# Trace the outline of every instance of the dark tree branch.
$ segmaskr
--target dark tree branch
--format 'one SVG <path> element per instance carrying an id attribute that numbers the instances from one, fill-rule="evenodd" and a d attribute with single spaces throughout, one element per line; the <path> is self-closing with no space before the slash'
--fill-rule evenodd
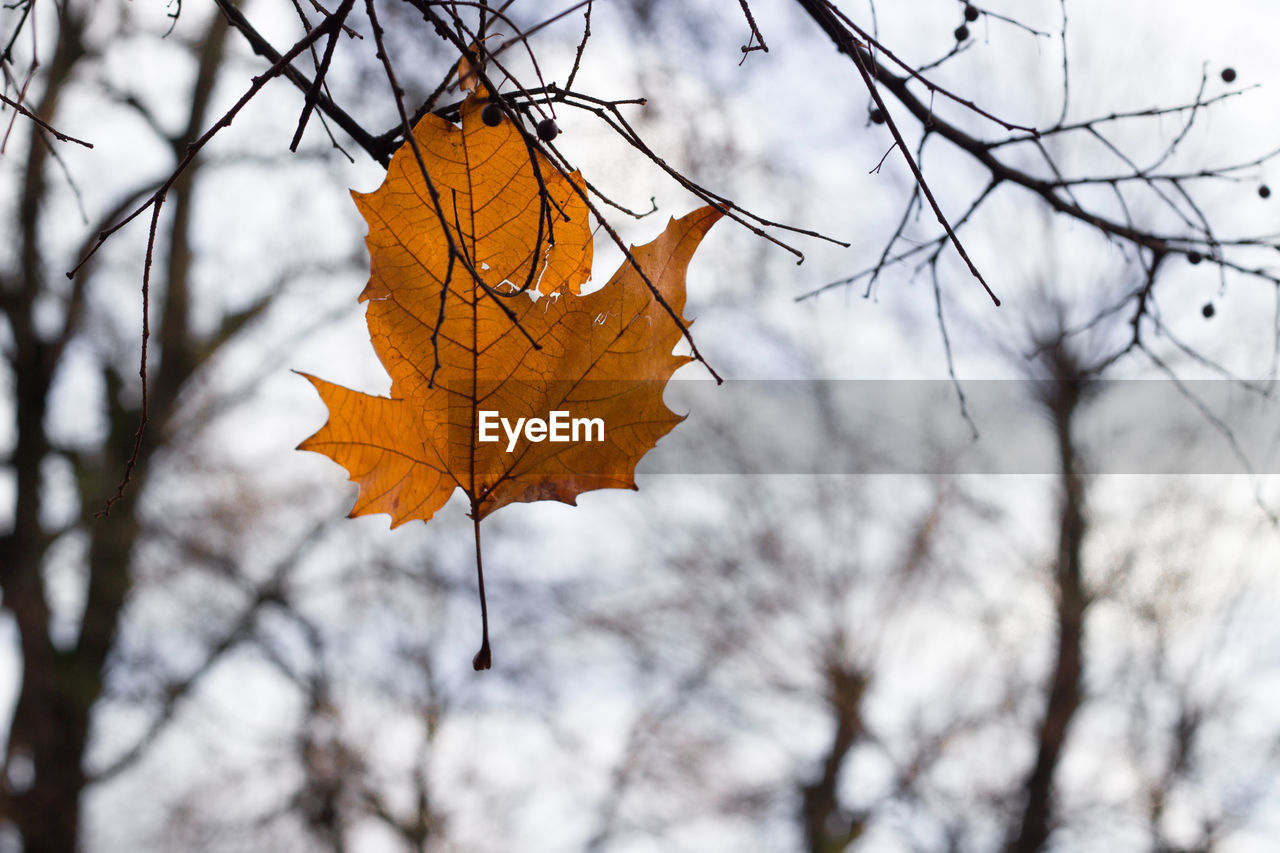
<path id="1" fill-rule="evenodd" d="M 235 29 L 239 30 L 255 52 L 273 64 L 266 77 L 277 73 L 290 81 L 302 92 L 312 91 L 313 82 L 291 64 L 299 51 L 298 45 L 289 51 L 287 58 L 273 47 L 268 40 L 257 31 L 239 9 L 228 0 L 213 0 Z M 343 109 L 322 92 L 315 95 L 315 105 L 377 162 L 387 165 L 396 146 L 393 142 L 380 140 L 372 135 Z M 308 33 L 299 43 L 304 49 L 308 48 L 322 35 L 329 34 L 331 16 L 315 30 Z"/>
<path id="2" fill-rule="evenodd" d="M 826 0 L 796 0 L 836 45 L 837 49 L 849 56 L 856 66 L 866 88 L 886 119 L 886 124 L 920 188 L 957 252 L 994 303 L 999 307 L 1000 301 L 969 256 L 939 205 L 917 164 L 910 154 L 907 145 L 880 94 L 875 82 L 883 80 L 882 74 L 898 83 L 898 88 L 887 86 L 902 101 L 907 79 L 896 78 L 876 62 L 868 50 L 845 25 L 841 17 Z M 933 125 L 932 108 L 926 108 L 917 101 L 923 112 L 912 110 L 926 127 Z"/>

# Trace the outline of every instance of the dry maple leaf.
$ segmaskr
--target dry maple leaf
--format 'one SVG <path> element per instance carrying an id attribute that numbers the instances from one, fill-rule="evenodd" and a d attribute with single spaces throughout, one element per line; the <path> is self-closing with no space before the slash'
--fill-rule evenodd
<path id="1" fill-rule="evenodd" d="M 681 419 L 663 404 L 663 389 L 674 370 L 691 359 L 671 352 L 689 324 L 683 317 L 685 271 L 697 245 L 722 212 L 709 206 L 673 221 L 654 242 L 634 248 L 606 286 L 586 296 L 576 295 L 590 268 L 591 238 L 581 191 L 544 159 L 508 119 L 491 128 L 479 118 L 486 99 L 475 95 L 462 105 L 462 130 L 430 114 L 422 119 L 414 134 L 430 184 L 408 144 L 395 153 L 385 183 L 372 194 L 352 194 L 370 227 L 371 277 L 362 294 L 374 349 L 393 380 L 390 397 L 371 396 L 309 376 L 330 411 L 328 423 L 298 447 L 326 454 L 347 469 L 360 491 L 350 515 L 388 513 L 393 527 L 413 519 L 429 520 L 459 487 L 467 495 L 475 528 L 484 638 L 475 668 L 487 668 L 490 661 L 479 546 L 479 520 L 506 503 L 552 499 L 572 504 L 584 490 L 634 487 L 635 464 Z M 553 440 L 556 413 L 562 413 L 567 441 Z M 543 432 L 510 427 L 533 418 L 544 422 Z M 544 295 L 536 300 L 521 291 L 534 282 Z"/>

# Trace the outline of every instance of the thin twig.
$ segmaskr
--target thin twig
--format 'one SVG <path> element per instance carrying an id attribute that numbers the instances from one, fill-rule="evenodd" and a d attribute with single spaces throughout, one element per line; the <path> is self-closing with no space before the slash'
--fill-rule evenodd
<path id="1" fill-rule="evenodd" d="M 751 33 L 747 44 L 742 46 L 741 50 L 743 55 L 742 62 L 744 62 L 748 54 L 755 51 L 761 51 L 767 53 L 769 49 L 757 25 L 747 0 L 739 0 L 741 8 L 748 23 Z M 757 44 L 752 44 L 753 40 Z"/>
<path id="2" fill-rule="evenodd" d="M 159 218 L 164 198 L 163 191 L 156 200 L 153 206 L 145 259 L 141 291 L 142 295 L 142 324 L 139 374 L 141 383 L 141 402 L 138 422 L 130 455 L 126 462 L 124 472 L 116 491 L 94 517 L 106 517 L 115 503 L 123 497 L 139 458 L 143 437 L 149 418 L 148 359 L 150 332 L 149 316 L 150 312 L 150 277 Z"/>
<path id="3" fill-rule="evenodd" d="M 101 232 L 91 248 L 66 275 L 71 279 L 90 257 L 97 252 L 110 236 L 121 229 L 147 209 L 162 202 L 166 193 L 175 183 L 202 148 L 222 129 L 229 126 L 237 115 L 270 80 L 280 75 L 292 60 L 320 37 L 327 34 L 339 22 L 334 18 L 330 18 L 300 40 L 270 68 L 260 76 L 254 77 L 249 88 L 233 106 L 199 138 L 188 146 L 185 156 L 151 197 L 123 219 Z"/>
<path id="4" fill-rule="evenodd" d="M 19 103 L 0 93 L 0 102 L 8 105 L 40 127 L 51 134 L 60 141 L 74 143 L 90 149 L 94 147 L 92 143 L 82 140 L 59 131 Z"/>
<path id="5" fill-rule="evenodd" d="M 874 39 L 872 35 L 864 30 L 832 4 L 826 3 L 827 7 L 835 16 L 868 45 L 873 46 L 878 53 L 882 53 L 902 69 L 911 77 L 918 80 L 928 88 L 930 92 L 940 94 L 979 115 L 1009 130 L 1020 130 L 1037 137 L 1038 131 L 1034 128 L 1008 122 L 979 107 L 973 102 L 958 95 L 924 77 L 918 70 L 899 58 L 885 46 Z"/>
<path id="6" fill-rule="evenodd" d="M 592 8 L 592 1 L 588 0 L 584 17 L 584 28 L 582 37 L 577 47 L 574 60 L 569 74 L 564 85 L 566 89 L 571 89 L 575 78 L 579 70 L 583 54 L 588 40 L 591 34 L 590 24 Z"/>
<path id="7" fill-rule="evenodd" d="M 288 149 L 295 153 L 300 142 L 308 120 L 325 85 L 325 80 L 340 34 L 339 29 L 335 28 L 331 33 L 327 42 L 323 56 L 318 66 L 311 87 L 307 92 L 302 112 L 293 138 Z M 344 0 L 334 14 L 339 18 L 339 28 L 344 23 L 354 4 L 354 0 Z"/>

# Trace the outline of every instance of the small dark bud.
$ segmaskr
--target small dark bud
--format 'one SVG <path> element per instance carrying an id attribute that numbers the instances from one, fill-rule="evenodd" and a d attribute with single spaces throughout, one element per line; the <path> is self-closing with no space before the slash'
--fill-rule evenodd
<path id="1" fill-rule="evenodd" d="M 1194 250 L 1187 253 L 1186 257 L 1189 263 L 1193 265 L 1199 264 L 1204 259 L 1201 253 Z"/>
<path id="2" fill-rule="evenodd" d="M 979 10 L 971 4 L 966 4 L 964 11 L 964 16 L 965 20 L 972 22 L 977 20 L 979 16 Z"/>
<path id="3" fill-rule="evenodd" d="M 1214 304 L 1211 302 L 1207 302 L 1202 306 L 1201 312 L 1204 318 L 1209 319 L 1215 315 L 1216 310 Z"/>
<path id="4" fill-rule="evenodd" d="M 1222 80 L 1227 83 L 1231 83 L 1235 81 L 1237 74 L 1234 68 L 1228 67 L 1222 70 L 1220 75 Z"/>
<path id="5" fill-rule="evenodd" d="M 549 143 L 555 139 L 559 134 L 559 129 L 555 121 L 550 118 L 546 118 L 538 122 L 536 129 L 537 134 L 540 140 L 544 142 Z"/>
<path id="6" fill-rule="evenodd" d="M 503 120 L 503 112 L 500 106 L 495 102 L 490 102 L 482 109 L 481 116 L 482 120 L 487 126 L 494 127 L 498 126 Z"/>
<path id="7" fill-rule="evenodd" d="M 878 106 L 870 110 L 869 119 L 872 123 L 877 125 L 884 124 L 886 120 L 883 112 Z"/>
<path id="8" fill-rule="evenodd" d="M 1271 194 L 1271 191 L 1268 185 L 1264 184 L 1259 186 L 1257 192 L 1260 198 L 1265 199 L 1269 198 Z"/>
<path id="9" fill-rule="evenodd" d="M 968 39 L 970 35 L 970 32 L 967 26 L 961 25 L 955 29 L 954 36 L 957 42 L 962 42 Z"/>

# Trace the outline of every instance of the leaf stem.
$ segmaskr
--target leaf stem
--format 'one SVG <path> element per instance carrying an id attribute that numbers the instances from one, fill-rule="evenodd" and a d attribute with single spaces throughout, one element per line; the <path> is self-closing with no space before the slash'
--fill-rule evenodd
<path id="1" fill-rule="evenodd" d="M 482 641 L 480 649 L 473 658 L 473 666 L 476 671 L 490 669 L 492 662 L 488 630 L 487 608 L 482 564 L 480 522 L 478 505 L 473 505 L 472 514 L 474 531 L 476 563 L 482 622 Z"/>

